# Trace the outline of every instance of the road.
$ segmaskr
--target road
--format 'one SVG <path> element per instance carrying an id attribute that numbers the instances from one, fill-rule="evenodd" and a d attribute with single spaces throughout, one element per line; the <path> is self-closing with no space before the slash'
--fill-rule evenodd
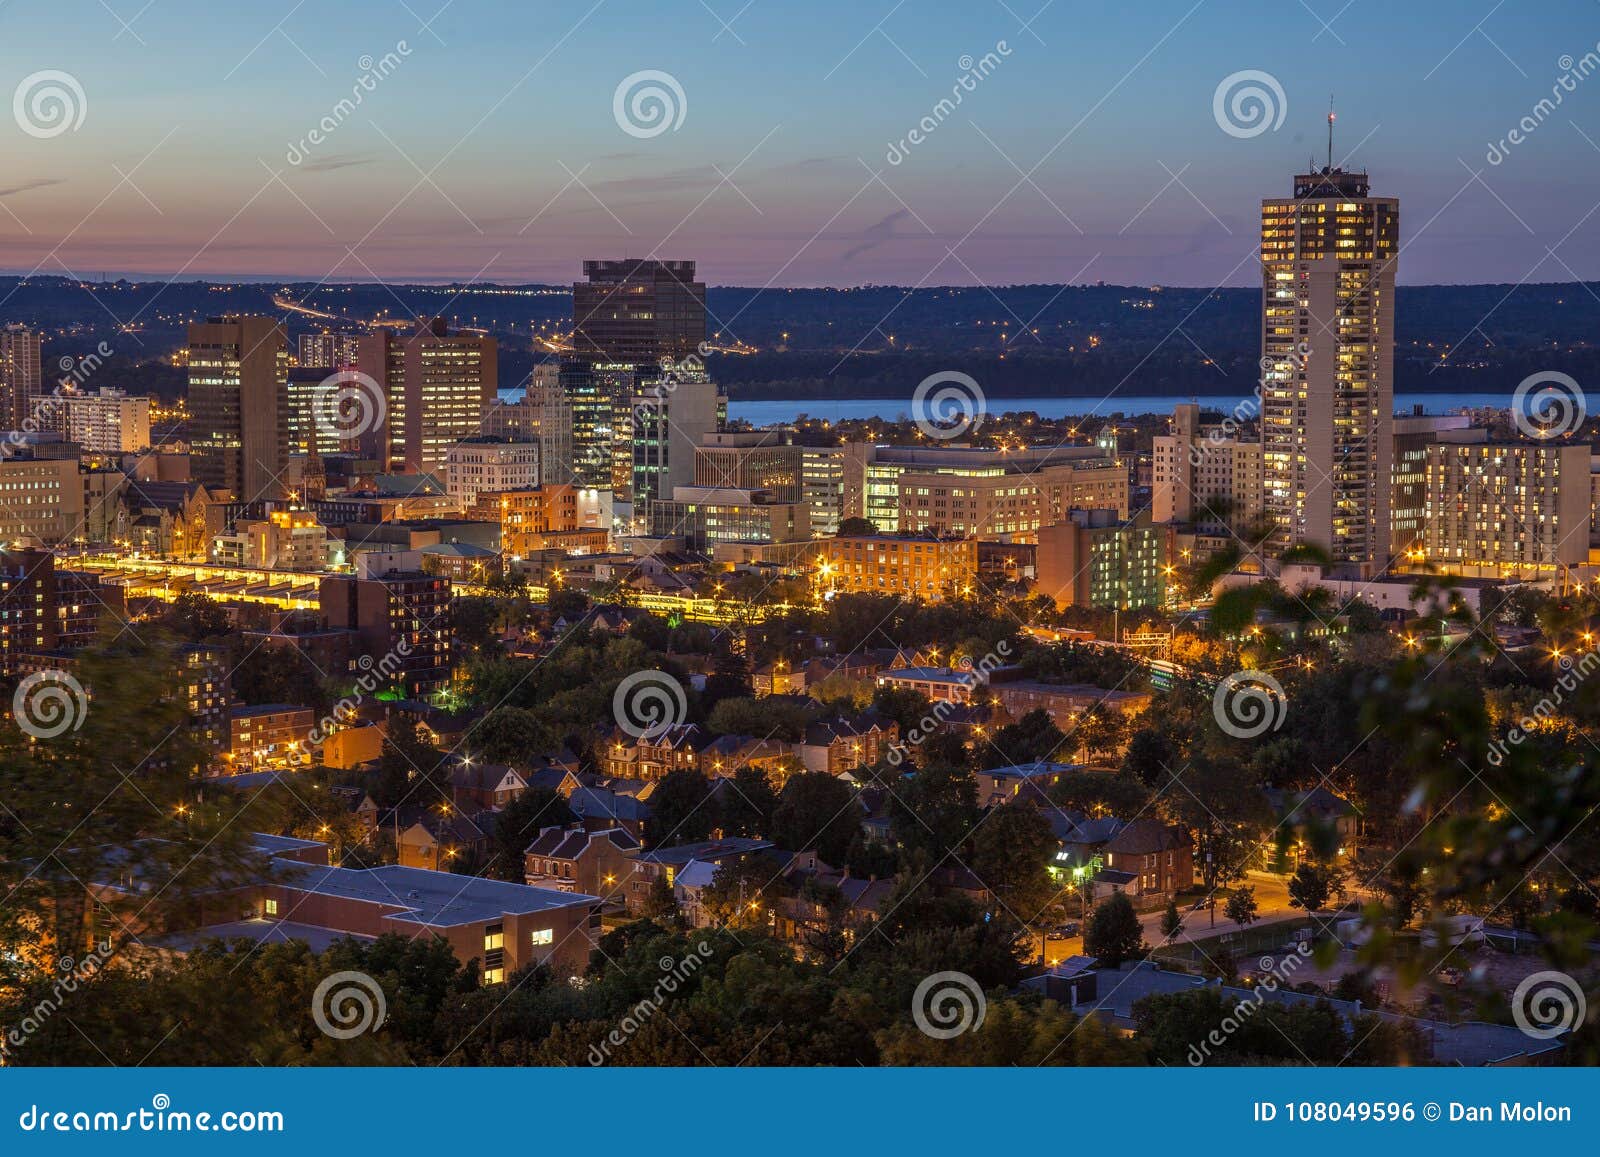
<path id="1" fill-rule="evenodd" d="M 1255 928 L 1302 918 L 1305 911 L 1289 906 L 1286 877 L 1251 871 L 1241 883 L 1254 888 L 1257 905 L 1257 919 L 1250 927 Z M 1217 908 L 1214 914 L 1208 910 L 1191 911 L 1192 899 L 1179 907 L 1184 929 L 1171 942 L 1178 943 L 1204 939 L 1240 930 L 1240 925 L 1226 918 L 1224 909 L 1226 901 L 1226 890 L 1219 890 Z M 1081 935 L 1067 939 L 1050 938 L 1046 945 L 1046 958 L 1049 964 L 1083 952 Z M 1139 915 L 1146 943 L 1152 946 L 1159 946 L 1169 942 L 1162 930 L 1164 909 Z"/>

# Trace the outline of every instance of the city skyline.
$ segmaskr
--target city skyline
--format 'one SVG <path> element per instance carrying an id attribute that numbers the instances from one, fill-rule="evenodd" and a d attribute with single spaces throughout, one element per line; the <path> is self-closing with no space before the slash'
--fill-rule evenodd
<path id="1" fill-rule="evenodd" d="M 377 1 L 315 16 L 297 7 L 224 28 L 182 0 L 128 13 L 93 5 L 80 23 L 19 3 L 0 8 L 0 28 L 28 48 L 0 74 L 19 122 L 3 125 L 12 169 L 0 186 L 0 269 L 13 272 L 349 281 L 565 282 L 582 256 L 698 258 L 708 285 L 956 285 L 1079 282 L 1247 286 L 1255 280 L 1253 206 L 1264 188 L 1322 155 L 1329 94 L 1337 99 L 1336 163 L 1385 173 L 1386 188 L 1409 205 L 1404 284 L 1600 279 L 1600 227 L 1588 190 L 1600 168 L 1600 97 L 1588 92 L 1596 38 L 1579 3 L 1548 4 L 1534 14 L 1426 2 L 1383 13 L 1384 35 L 1373 35 L 1371 1 L 1293 8 L 1279 20 L 1247 0 L 1171 4 L 1149 17 L 908 2 L 863 12 L 829 1 L 810 20 L 760 2 L 735 13 L 706 5 L 668 14 L 624 0 L 559 4 L 539 13 L 462 0 L 432 13 Z M 662 122 L 628 98 L 654 87 L 672 107 Z M 69 104 L 62 122 L 31 100 L 53 87 Z M 1231 99 L 1251 87 L 1265 96 L 1266 110 Z"/>

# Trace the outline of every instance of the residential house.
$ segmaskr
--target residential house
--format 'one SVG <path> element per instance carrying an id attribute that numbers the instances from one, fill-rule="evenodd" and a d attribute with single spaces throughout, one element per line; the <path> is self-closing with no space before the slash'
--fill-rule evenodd
<path id="1" fill-rule="evenodd" d="M 1194 870 L 1192 846 L 1188 833 L 1181 828 L 1142 818 L 1128 822 L 1104 847 L 1105 864 L 1108 869 L 1131 873 L 1137 876 L 1137 883 L 1128 890 L 1138 900 L 1164 903 L 1177 893 L 1194 885 Z"/>
<path id="2" fill-rule="evenodd" d="M 525 852 L 525 881 L 528 885 L 581 892 L 607 899 L 620 896 L 632 869 L 632 862 L 641 849 L 640 842 L 621 827 L 591 832 L 580 825 L 566 828 L 555 826 L 542 828 Z"/>
<path id="3" fill-rule="evenodd" d="M 726 839 L 706 841 L 643 852 L 635 858 L 632 874 L 628 882 L 626 900 L 629 910 L 635 912 L 641 909 L 655 881 L 664 878 L 669 886 L 676 886 L 678 874 L 695 861 L 715 866 L 741 860 L 756 852 L 772 847 L 770 841 L 740 837 L 731 837 Z"/>
<path id="4" fill-rule="evenodd" d="M 879 762 L 899 740 L 899 728 L 895 722 L 868 710 L 853 718 L 841 716 L 814 722 L 807 727 L 797 752 L 806 770 L 836 775 Z"/>

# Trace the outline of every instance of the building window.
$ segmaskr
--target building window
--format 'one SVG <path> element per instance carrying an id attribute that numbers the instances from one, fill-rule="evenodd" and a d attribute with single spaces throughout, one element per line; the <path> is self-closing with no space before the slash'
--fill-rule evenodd
<path id="1" fill-rule="evenodd" d="M 505 974 L 503 966 L 499 967 L 487 968 L 482 973 L 484 986 L 502 984 L 505 978 Z"/>
<path id="2" fill-rule="evenodd" d="M 533 946 L 549 945 L 553 943 L 553 929 L 547 928 L 541 929 L 533 930 L 531 934 L 531 942 Z"/>
<path id="3" fill-rule="evenodd" d="M 503 949 L 503 926 L 499 925 L 486 926 L 484 937 L 484 951 L 490 951 Z"/>
<path id="4" fill-rule="evenodd" d="M 274 899 L 266 899 L 264 902 L 264 914 L 269 917 L 277 917 L 279 910 L 278 900 Z"/>

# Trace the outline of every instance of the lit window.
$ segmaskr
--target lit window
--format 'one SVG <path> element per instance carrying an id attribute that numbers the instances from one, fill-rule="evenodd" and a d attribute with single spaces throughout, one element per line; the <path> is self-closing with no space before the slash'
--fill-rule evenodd
<path id="1" fill-rule="evenodd" d="M 486 930 L 484 937 L 484 951 L 490 951 L 503 949 L 503 929 L 498 925 Z"/>
<path id="2" fill-rule="evenodd" d="M 277 916 L 279 911 L 278 901 L 275 899 L 266 899 L 264 902 L 264 912 L 266 916 L 271 917 Z"/>
<path id="3" fill-rule="evenodd" d="M 534 946 L 549 945 L 553 943 L 553 929 L 548 928 L 533 930 L 531 934 L 531 942 Z"/>
<path id="4" fill-rule="evenodd" d="M 505 978 L 505 972 L 503 967 L 495 967 L 491 968 L 486 968 L 483 973 L 483 985 L 497 985 L 503 983 Z"/>

